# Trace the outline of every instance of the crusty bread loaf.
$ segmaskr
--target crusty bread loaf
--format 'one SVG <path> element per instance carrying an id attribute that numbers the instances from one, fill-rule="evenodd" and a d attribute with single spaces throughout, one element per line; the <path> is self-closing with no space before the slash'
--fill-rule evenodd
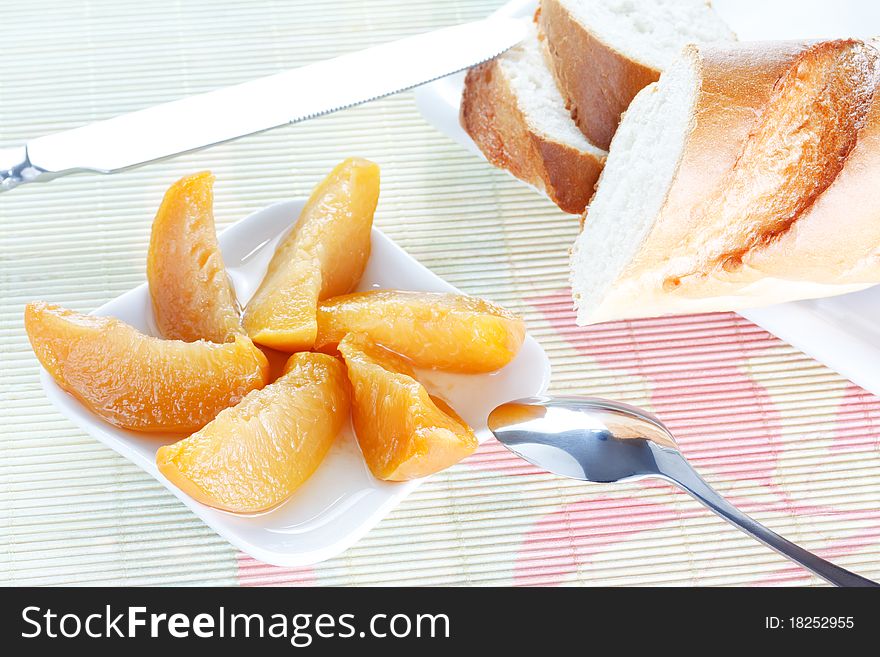
<path id="1" fill-rule="evenodd" d="M 572 286 L 580 323 L 673 313 L 727 310 L 853 291 L 880 281 L 880 54 L 874 46 L 854 39 L 806 43 L 758 43 L 689 47 L 659 80 L 636 95 L 614 138 L 606 165 L 572 253 Z"/>
<path id="2" fill-rule="evenodd" d="M 577 124 L 590 141 L 601 148 L 607 149 L 623 112 L 637 93 L 648 84 L 657 80 L 661 72 L 686 44 L 733 40 L 734 36 L 705 0 L 540 0 L 539 28 L 549 47 L 550 63 L 558 85 Z"/>
<path id="3" fill-rule="evenodd" d="M 564 101 L 544 60 L 536 32 L 533 28 L 530 36 L 521 44 L 495 59 L 471 69 L 467 74 L 461 104 L 461 124 L 490 162 L 541 190 L 564 211 L 581 215 L 593 193 L 606 153 L 590 143 L 578 129 L 566 111 Z"/>

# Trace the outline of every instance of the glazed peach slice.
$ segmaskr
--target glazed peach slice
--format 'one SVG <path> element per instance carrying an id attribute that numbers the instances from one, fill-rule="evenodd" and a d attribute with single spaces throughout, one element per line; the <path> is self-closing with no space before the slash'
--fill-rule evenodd
<path id="1" fill-rule="evenodd" d="M 225 410 L 200 431 L 183 440 L 159 449 L 156 457 L 159 470 L 173 483 L 197 501 L 224 510 L 239 513 L 255 513 L 268 510 L 286 500 L 317 468 L 349 416 L 349 390 L 344 367 L 338 359 L 324 354 L 300 353 L 292 355 L 281 377 L 261 390 L 251 392 L 237 406 Z"/>
<path id="2" fill-rule="evenodd" d="M 379 196 L 379 168 L 375 163 L 353 157 L 339 164 L 313 192 L 291 232 L 279 245 L 270 263 L 264 280 L 245 310 L 243 323 L 247 332 L 255 342 L 284 351 L 308 350 L 312 348 L 317 331 L 316 312 L 318 300 L 348 292 L 359 282 L 369 258 L 373 216 Z"/>
<path id="3" fill-rule="evenodd" d="M 367 464 L 374 475 L 381 480 L 402 481 L 427 476 L 451 466 L 474 451 L 478 443 L 472 429 L 442 400 L 432 397 L 416 379 L 409 364 L 397 355 L 371 342 L 364 336 L 349 334 L 339 343 L 339 350 L 345 360 L 353 392 L 352 419 L 357 439 Z"/>
<path id="4" fill-rule="evenodd" d="M 314 348 L 324 350 L 332 349 L 349 332 L 365 334 L 373 341 L 405 357 L 418 367 L 465 373 L 477 373 L 494 371 L 509 363 L 519 351 L 525 337 L 525 327 L 522 320 L 505 309 L 478 298 L 459 294 L 377 290 L 340 296 L 320 303 L 317 316 L 319 326 Z"/>
<path id="5" fill-rule="evenodd" d="M 164 338 L 191 341 L 202 339 L 214 342 L 226 342 L 243 333 L 235 294 L 225 268 L 215 233 L 213 210 L 213 176 L 209 171 L 181 178 L 168 189 L 153 223 L 147 261 L 147 275 L 155 318 L 161 334 Z"/>
<path id="6" fill-rule="evenodd" d="M 36 356 L 59 386 L 76 397 L 93 412 L 105 420 L 122 428 L 145 431 L 191 432 L 204 426 L 223 409 L 236 404 L 249 392 L 265 385 L 268 369 L 267 359 L 248 337 L 239 335 L 227 343 L 169 341 L 149 336 L 114 318 L 85 315 L 41 302 L 28 304 L 25 311 L 25 327 Z"/>

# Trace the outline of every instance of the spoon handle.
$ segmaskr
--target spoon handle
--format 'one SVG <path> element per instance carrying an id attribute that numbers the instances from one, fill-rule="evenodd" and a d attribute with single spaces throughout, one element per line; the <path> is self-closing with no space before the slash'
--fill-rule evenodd
<path id="1" fill-rule="evenodd" d="M 688 493 L 718 515 L 772 549 L 834 585 L 844 587 L 878 587 L 877 583 L 842 568 L 813 554 L 775 533 L 736 508 L 707 484 L 679 452 L 665 449 L 657 449 L 655 453 L 661 475 Z"/>

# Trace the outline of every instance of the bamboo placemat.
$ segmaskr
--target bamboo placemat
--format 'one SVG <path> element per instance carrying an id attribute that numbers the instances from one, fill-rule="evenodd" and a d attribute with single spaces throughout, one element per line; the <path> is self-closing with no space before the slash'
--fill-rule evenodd
<path id="1" fill-rule="evenodd" d="M 685 451 L 711 482 L 749 512 L 784 535 L 866 576 L 880 579 L 880 401 L 736 315 L 725 314 L 610 324 L 586 330 L 574 327 L 567 289 L 566 252 L 578 225 L 528 188 L 466 153 L 426 124 L 407 93 L 332 115 L 111 177 L 70 177 L 0 195 L 0 341 L 4 363 L 0 387 L 0 584 L 689 584 L 712 585 L 818 583 L 664 484 L 584 485 L 540 474 L 490 443 L 460 466 L 429 480 L 355 547 L 315 568 L 287 570 L 259 564 L 226 544 L 151 478 L 62 419 L 45 398 L 21 323 L 24 302 L 42 298 L 86 312 L 142 282 L 150 222 L 166 186 L 185 173 L 207 168 L 215 171 L 218 228 L 274 201 L 304 195 L 335 162 L 353 153 L 374 159 L 383 166 L 383 191 L 376 223 L 425 265 L 465 291 L 490 298 L 520 311 L 553 361 L 553 391 L 608 396 L 653 408 L 678 433 Z M 501 2 L 452 0 L 293 2 L 68 0 L 4 6 L 0 37 L 6 56 L 0 70 L 0 146 L 190 94 L 231 84 L 421 31 L 483 17 Z"/>

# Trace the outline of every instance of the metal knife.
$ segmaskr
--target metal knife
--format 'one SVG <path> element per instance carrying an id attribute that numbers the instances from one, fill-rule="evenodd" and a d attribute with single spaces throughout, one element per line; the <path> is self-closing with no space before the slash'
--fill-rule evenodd
<path id="1" fill-rule="evenodd" d="M 85 171 L 111 173 L 356 105 L 417 86 L 491 59 L 518 43 L 526 34 L 529 19 L 493 18 L 425 33 L 245 83 L 197 95 L 77 128 L 33 139 L 22 146 L 0 149 L 0 192 L 27 182 L 46 181 L 66 174 Z"/>

